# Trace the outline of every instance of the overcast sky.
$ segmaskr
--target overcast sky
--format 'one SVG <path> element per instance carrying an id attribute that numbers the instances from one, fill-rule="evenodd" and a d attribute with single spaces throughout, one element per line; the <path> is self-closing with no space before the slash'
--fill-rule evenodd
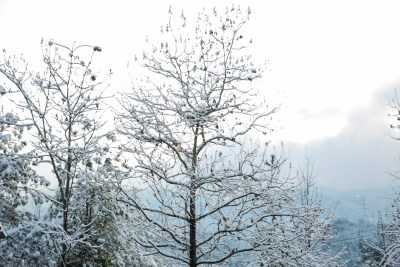
<path id="1" fill-rule="evenodd" d="M 275 142 L 283 141 L 291 152 L 292 161 L 299 160 L 306 150 L 314 158 L 319 184 L 344 189 L 389 185 L 393 179 L 387 174 L 400 168 L 398 157 L 400 142 L 392 141 L 387 116 L 386 98 L 392 96 L 395 88 L 400 88 L 400 17 L 398 12 L 400 4 L 396 1 L 240 1 L 241 7 L 251 7 L 252 15 L 245 32 L 252 37 L 254 46 L 250 52 L 261 62 L 268 59 L 270 70 L 266 74 L 259 88 L 262 94 L 273 102 L 283 104 L 278 118 L 281 128 L 274 137 Z M 128 73 L 126 66 L 144 47 L 146 36 L 157 36 L 161 25 L 166 24 L 169 6 L 178 15 L 183 8 L 188 20 L 203 8 L 211 10 L 215 1 L 115 1 L 0 0 L 0 47 L 15 53 L 23 53 L 32 60 L 41 54 L 40 42 L 42 38 L 70 45 L 74 43 L 98 45 L 102 47 L 101 61 L 115 72 Z M 218 8 L 222 9 L 233 1 L 218 1 Z"/>

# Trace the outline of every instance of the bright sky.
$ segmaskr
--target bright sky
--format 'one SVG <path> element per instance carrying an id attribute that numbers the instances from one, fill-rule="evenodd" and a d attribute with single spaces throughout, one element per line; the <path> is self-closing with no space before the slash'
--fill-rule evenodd
<path id="1" fill-rule="evenodd" d="M 254 45 L 251 52 L 260 63 L 268 59 L 271 70 L 266 75 L 259 89 L 268 98 L 272 95 L 272 102 L 282 103 L 282 108 L 278 117 L 283 128 L 277 135 L 280 140 L 302 147 L 309 147 L 318 152 L 318 145 L 343 137 L 365 135 L 357 132 L 355 116 L 363 109 L 369 115 L 372 105 L 377 114 L 363 120 L 363 127 L 382 134 L 365 137 L 370 143 L 377 139 L 391 141 L 385 134 L 387 122 L 384 108 L 380 108 L 383 92 L 389 92 L 400 85 L 400 21 L 398 1 L 295 1 L 235 1 L 245 8 L 249 5 L 253 13 L 246 32 L 252 37 Z M 174 14 L 180 14 L 182 8 L 189 19 L 204 7 L 210 10 L 217 2 L 220 9 L 231 5 L 232 1 L 128 1 L 26 0 L 0 0 L 0 47 L 18 53 L 23 52 L 28 58 L 40 55 L 40 39 L 45 38 L 69 45 L 75 42 L 102 46 L 103 50 L 101 57 L 105 64 L 115 71 L 127 72 L 126 64 L 142 51 L 146 36 L 158 35 L 161 25 L 166 23 L 168 9 L 171 4 Z M 397 154 L 394 147 L 389 157 L 394 161 L 387 165 L 379 165 L 379 173 L 394 171 Z M 370 185 L 378 184 L 369 177 Z M 352 186 L 343 180 L 343 187 Z M 358 168 L 368 164 L 366 159 Z M 325 184 L 334 185 L 331 180 Z"/>

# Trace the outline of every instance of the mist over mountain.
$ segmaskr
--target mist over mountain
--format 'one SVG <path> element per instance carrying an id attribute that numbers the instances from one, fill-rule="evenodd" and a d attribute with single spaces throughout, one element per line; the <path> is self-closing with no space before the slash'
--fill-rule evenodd
<path id="1" fill-rule="evenodd" d="M 396 189 L 392 187 L 382 187 L 361 189 L 345 190 L 342 191 L 331 187 L 321 186 L 318 190 L 321 196 L 323 206 L 329 210 L 333 211 L 336 215 L 336 218 L 346 218 L 349 220 L 356 222 L 363 219 L 371 222 L 375 222 L 379 211 L 383 214 L 390 212 L 391 205 L 396 194 Z"/>

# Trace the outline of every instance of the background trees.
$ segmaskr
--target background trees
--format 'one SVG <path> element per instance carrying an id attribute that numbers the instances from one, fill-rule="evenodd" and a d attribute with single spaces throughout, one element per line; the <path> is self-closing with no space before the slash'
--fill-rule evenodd
<path id="1" fill-rule="evenodd" d="M 315 177 L 312 160 L 306 155 L 304 165 L 299 168 L 297 175 L 297 182 L 292 191 L 286 191 L 287 198 L 281 201 L 279 211 L 282 215 L 273 217 L 258 228 L 257 240 L 260 245 L 257 249 L 258 253 L 254 255 L 253 266 L 342 266 L 339 262 L 340 256 L 344 252 L 338 253 L 333 252 L 327 243 L 335 238 L 331 231 L 331 226 L 334 215 L 330 212 L 322 207 L 320 198 L 315 184 Z"/>

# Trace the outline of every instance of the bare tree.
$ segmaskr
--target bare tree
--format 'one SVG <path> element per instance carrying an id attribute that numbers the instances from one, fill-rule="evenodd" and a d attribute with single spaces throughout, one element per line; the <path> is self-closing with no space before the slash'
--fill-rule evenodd
<path id="1" fill-rule="evenodd" d="M 305 242 L 308 248 L 311 248 L 312 237 L 313 233 L 310 228 L 314 225 L 312 220 L 318 220 L 323 210 L 321 207 L 320 200 L 317 195 L 315 184 L 316 177 L 314 173 L 314 165 L 312 159 L 306 155 L 305 157 L 305 161 L 302 168 L 300 170 L 298 175 L 300 184 L 299 191 L 300 195 L 299 200 L 299 204 L 307 209 L 307 213 L 309 213 L 309 219 L 306 223 L 306 225 L 302 225 L 298 228 L 305 232 Z M 320 229 L 317 234 L 322 234 L 322 236 L 328 235 L 329 228 L 328 223 L 325 230 Z M 332 218 L 328 220 L 323 220 L 331 222 Z"/>
<path id="2" fill-rule="evenodd" d="M 343 266 L 340 263 L 340 257 L 343 253 L 335 253 L 330 250 L 327 242 L 334 241 L 335 236 L 331 233 L 331 226 L 334 215 L 323 208 L 314 183 L 316 178 L 314 171 L 313 162 L 307 155 L 305 161 L 299 169 L 296 180 L 298 184 L 292 192 L 288 191 L 286 201 L 280 204 L 280 210 L 284 210 L 291 216 L 276 216 L 266 223 L 260 225 L 256 236 L 260 245 L 257 249 L 258 253 L 254 255 L 253 266 Z"/>
<path id="3" fill-rule="evenodd" d="M 196 28 L 186 29 L 186 17 L 182 13 L 178 28 L 174 27 L 172 20 L 161 29 L 163 41 L 153 46 L 151 53 L 143 53 L 143 65 L 149 72 L 148 76 L 128 93 L 121 96 L 120 103 L 124 111 L 117 114 L 119 132 L 127 141 L 121 146 L 124 155 L 130 154 L 132 158 L 134 187 L 142 189 L 141 200 L 131 196 L 124 180 L 120 185 L 126 194 L 123 200 L 137 208 L 148 223 L 155 228 L 152 234 L 136 240 L 152 254 L 160 255 L 176 264 L 193 266 L 218 264 L 253 251 L 262 246 L 257 236 L 261 225 L 273 225 L 270 220 L 292 216 L 293 184 L 280 173 L 284 159 L 269 148 L 269 139 L 253 141 L 250 134 L 266 135 L 271 131 L 270 120 L 278 108 L 269 108 L 263 99 L 258 99 L 258 92 L 251 87 L 262 75 L 263 69 L 254 65 L 250 56 L 244 52 L 253 41 L 245 35 L 244 27 L 249 18 L 250 10 L 243 11 L 238 7 L 231 7 L 220 16 L 215 9 L 209 15 L 204 11 L 198 15 Z"/>

